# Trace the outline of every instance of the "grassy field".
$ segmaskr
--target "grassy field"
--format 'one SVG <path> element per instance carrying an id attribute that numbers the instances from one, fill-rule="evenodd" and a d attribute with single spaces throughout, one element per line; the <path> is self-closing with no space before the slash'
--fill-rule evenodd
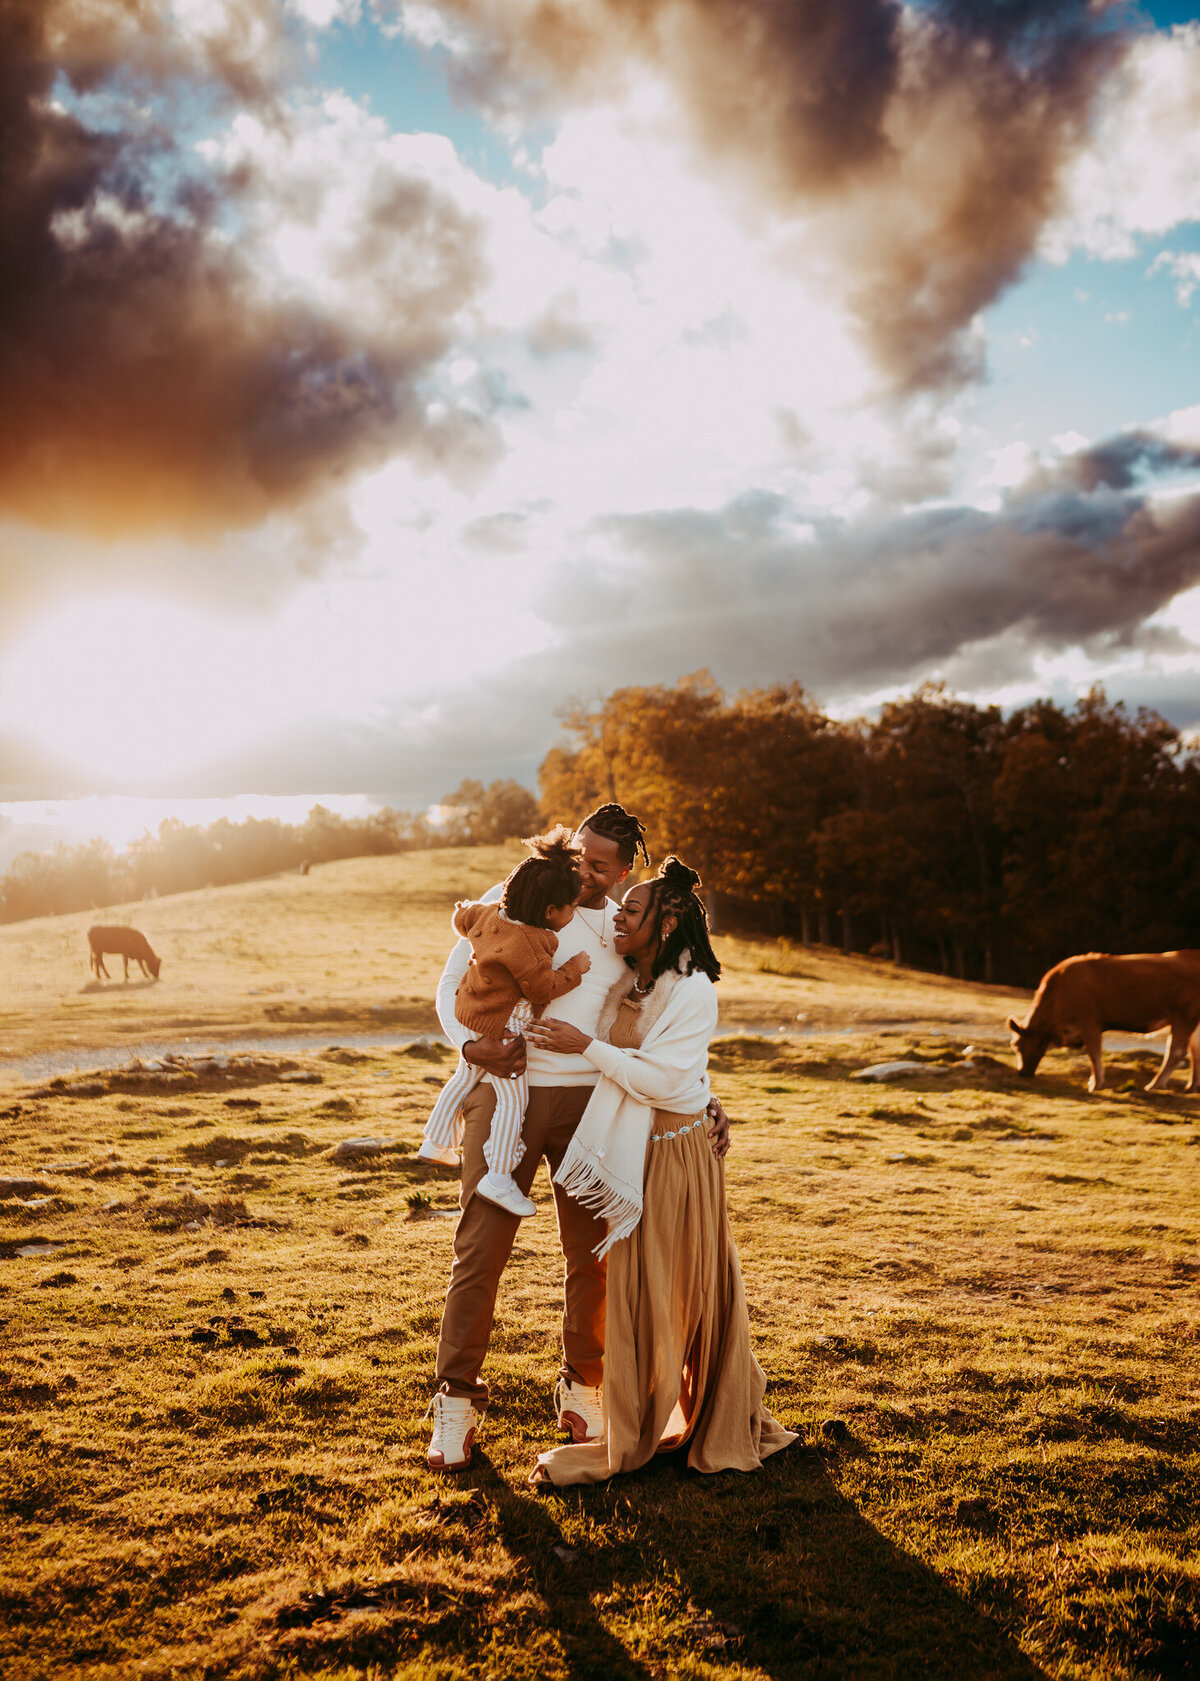
<path id="1" fill-rule="evenodd" d="M 670 1459 L 605 1489 L 539 1497 L 525 1483 L 537 1449 L 551 1442 L 560 1265 L 545 1180 L 504 1279 L 491 1357 L 492 1409 L 470 1471 L 445 1481 L 426 1473 L 424 1412 L 453 1232 L 454 1177 L 413 1158 L 431 1096 L 452 1064 L 438 1045 L 370 1046 L 361 1034 L 426 1031 L 453 898 L 496 880 L 512 855 L 484 851 L 371 860 L 103 913 L 141 926 L 165 960 L 160 984 L 89 984 L 83 916 L 0 928 L 0 1112 L 0 1672 L 6 1677 L 722 1677 L 1182 1677 L 1200 1674 L 1200 1128 L 1200 1099 L 1139 1092 L 1158 1056 L 1149 1050 L 1113 1058 L 1114 1091 L 1088 1098 L 1083 1059 L 1056 1053 L 1030 1086 L 1001 1061 L 950 1068 L 963 1043 L 1000 1030 L 1014 997 L 820 951 L 723 941 L 722 1014 L 737 1033 L 714 1050 L 713 1083 L 735 1120 L 729 1194 L 771 1406 L 803 1439 L 755 1475 L 697 1479 Z M 32 1080 L 12 1059 L 187 1037 L 189 1058 Z M 853 1081 L 865 1063 L 912 1053 L 927 1066 L 898 1087 Z M 221 1038 L 291 1033 L 312 1031 L 309 1049 L 221 1053 Z"/>

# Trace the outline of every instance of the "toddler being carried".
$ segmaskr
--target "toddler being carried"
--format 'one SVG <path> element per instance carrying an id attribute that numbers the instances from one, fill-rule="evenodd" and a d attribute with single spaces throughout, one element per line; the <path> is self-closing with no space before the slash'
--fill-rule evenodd
<path id="1" fill-rule="evenodd" d="M 506 879 L 499 904 L 466 901 L 455 906 L 453 929 L 472 943 L 472 959 L 455 995 L 455 1016 L 476 1037 L 498 1037 L 505 1029 L 519 1034 L 547 1004 L 576 987 L 591 965 L 586 953 L 571 957 L 557 970 L 553 966 L 558 934 L 571 921 L 581 892 L 577 852 L 564 825 L 526 842 L 532 853 Z M 496 1102 L 484 1155 L 488 1170 L 477 1186 L 478 1194 L 523 1218 L 536 1212 L 511 1175 L 525 1152 L 521 1134 L 528 1094 L 525 1075 L 497 1079 L 460 1059 L 458 1066 L 442 1091 L 426 1123 L 420 1158 L 455 1165 L 462 1133 L 461 1106 L 467 1094 L 482 1078 L 495 1086 Z"/>

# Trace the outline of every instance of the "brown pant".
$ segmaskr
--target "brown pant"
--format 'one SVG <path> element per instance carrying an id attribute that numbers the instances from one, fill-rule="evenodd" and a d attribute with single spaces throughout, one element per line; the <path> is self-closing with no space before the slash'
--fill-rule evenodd
<path id="1" fill-rule="evenodd" d="M 463 1102 L 461 1213 L 454 1238 L 454 1258 L 440 1331 L 436 1369 L 438 1387 L 455 1396 L 471 1398 L 480 1409 L 488 1402 L 488 1388 L 478 1377 L 488 1349 L 500 1276 L 509 1257 L 521 1220 L 474 1192 L 487 1169 L 482 1148 L 488 1136 L 495 1094 L 490 1082 L 481 1081 Z M 559 1237 L 565 1259 L 562 1376 L 593 1388 L 601 1383 L 605 1317 L 605 1263 L 592 1253 L 605 1234 L 605 1223 L 554 1184 Z M 527 1195 L 543 1154 L 554 1176 L 591 1095 L 591 1087 L 531 1087 L 522 1136 L 526 1150 L 512 1176 Z"/>

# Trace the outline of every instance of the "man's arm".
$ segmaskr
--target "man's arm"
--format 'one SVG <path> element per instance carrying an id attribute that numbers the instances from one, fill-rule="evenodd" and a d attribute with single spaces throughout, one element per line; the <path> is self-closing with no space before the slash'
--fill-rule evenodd
<path id="1" fill-rule="evenodd" d="M 506 1034 L 498 1038 L 473 1038 L 457 1019 L 454 1009 L 455 994 L 470 962 L 471 948 L 469 940 L 460 936 L 450 952 L 437 987 L 435 1005 L 443 1032 L 467 1062 L 479 1067 L 486 1073 L 508 1077 L 524 1071 L 525 1047 L 523 1039 Z M 484 902 L 496 903 L 502 895 L 502 883 L 482 895 Z"/>

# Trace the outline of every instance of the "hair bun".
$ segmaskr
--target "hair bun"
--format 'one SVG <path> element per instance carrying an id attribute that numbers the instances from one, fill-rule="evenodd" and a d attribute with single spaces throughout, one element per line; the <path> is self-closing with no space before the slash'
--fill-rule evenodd
<path id="1" fill-rule="evenodd" d="M 524 843 L 537 858 L 560 860 L 566 858 L 576 860 L 580 855 L 580 849 L 574 841 L 572 832 L 566 825 L 558 824 L 546 833 L 525 838 Z"/>
<path id="2" fill-rule="evenodd" d="M 671 886 L 685 892 L 692 892 L 700 883 L 700 876 L 696 871 L 687 866 L 675 856 L 671 854 L 661 866 L 659 873 L 662 879 Z"/>

